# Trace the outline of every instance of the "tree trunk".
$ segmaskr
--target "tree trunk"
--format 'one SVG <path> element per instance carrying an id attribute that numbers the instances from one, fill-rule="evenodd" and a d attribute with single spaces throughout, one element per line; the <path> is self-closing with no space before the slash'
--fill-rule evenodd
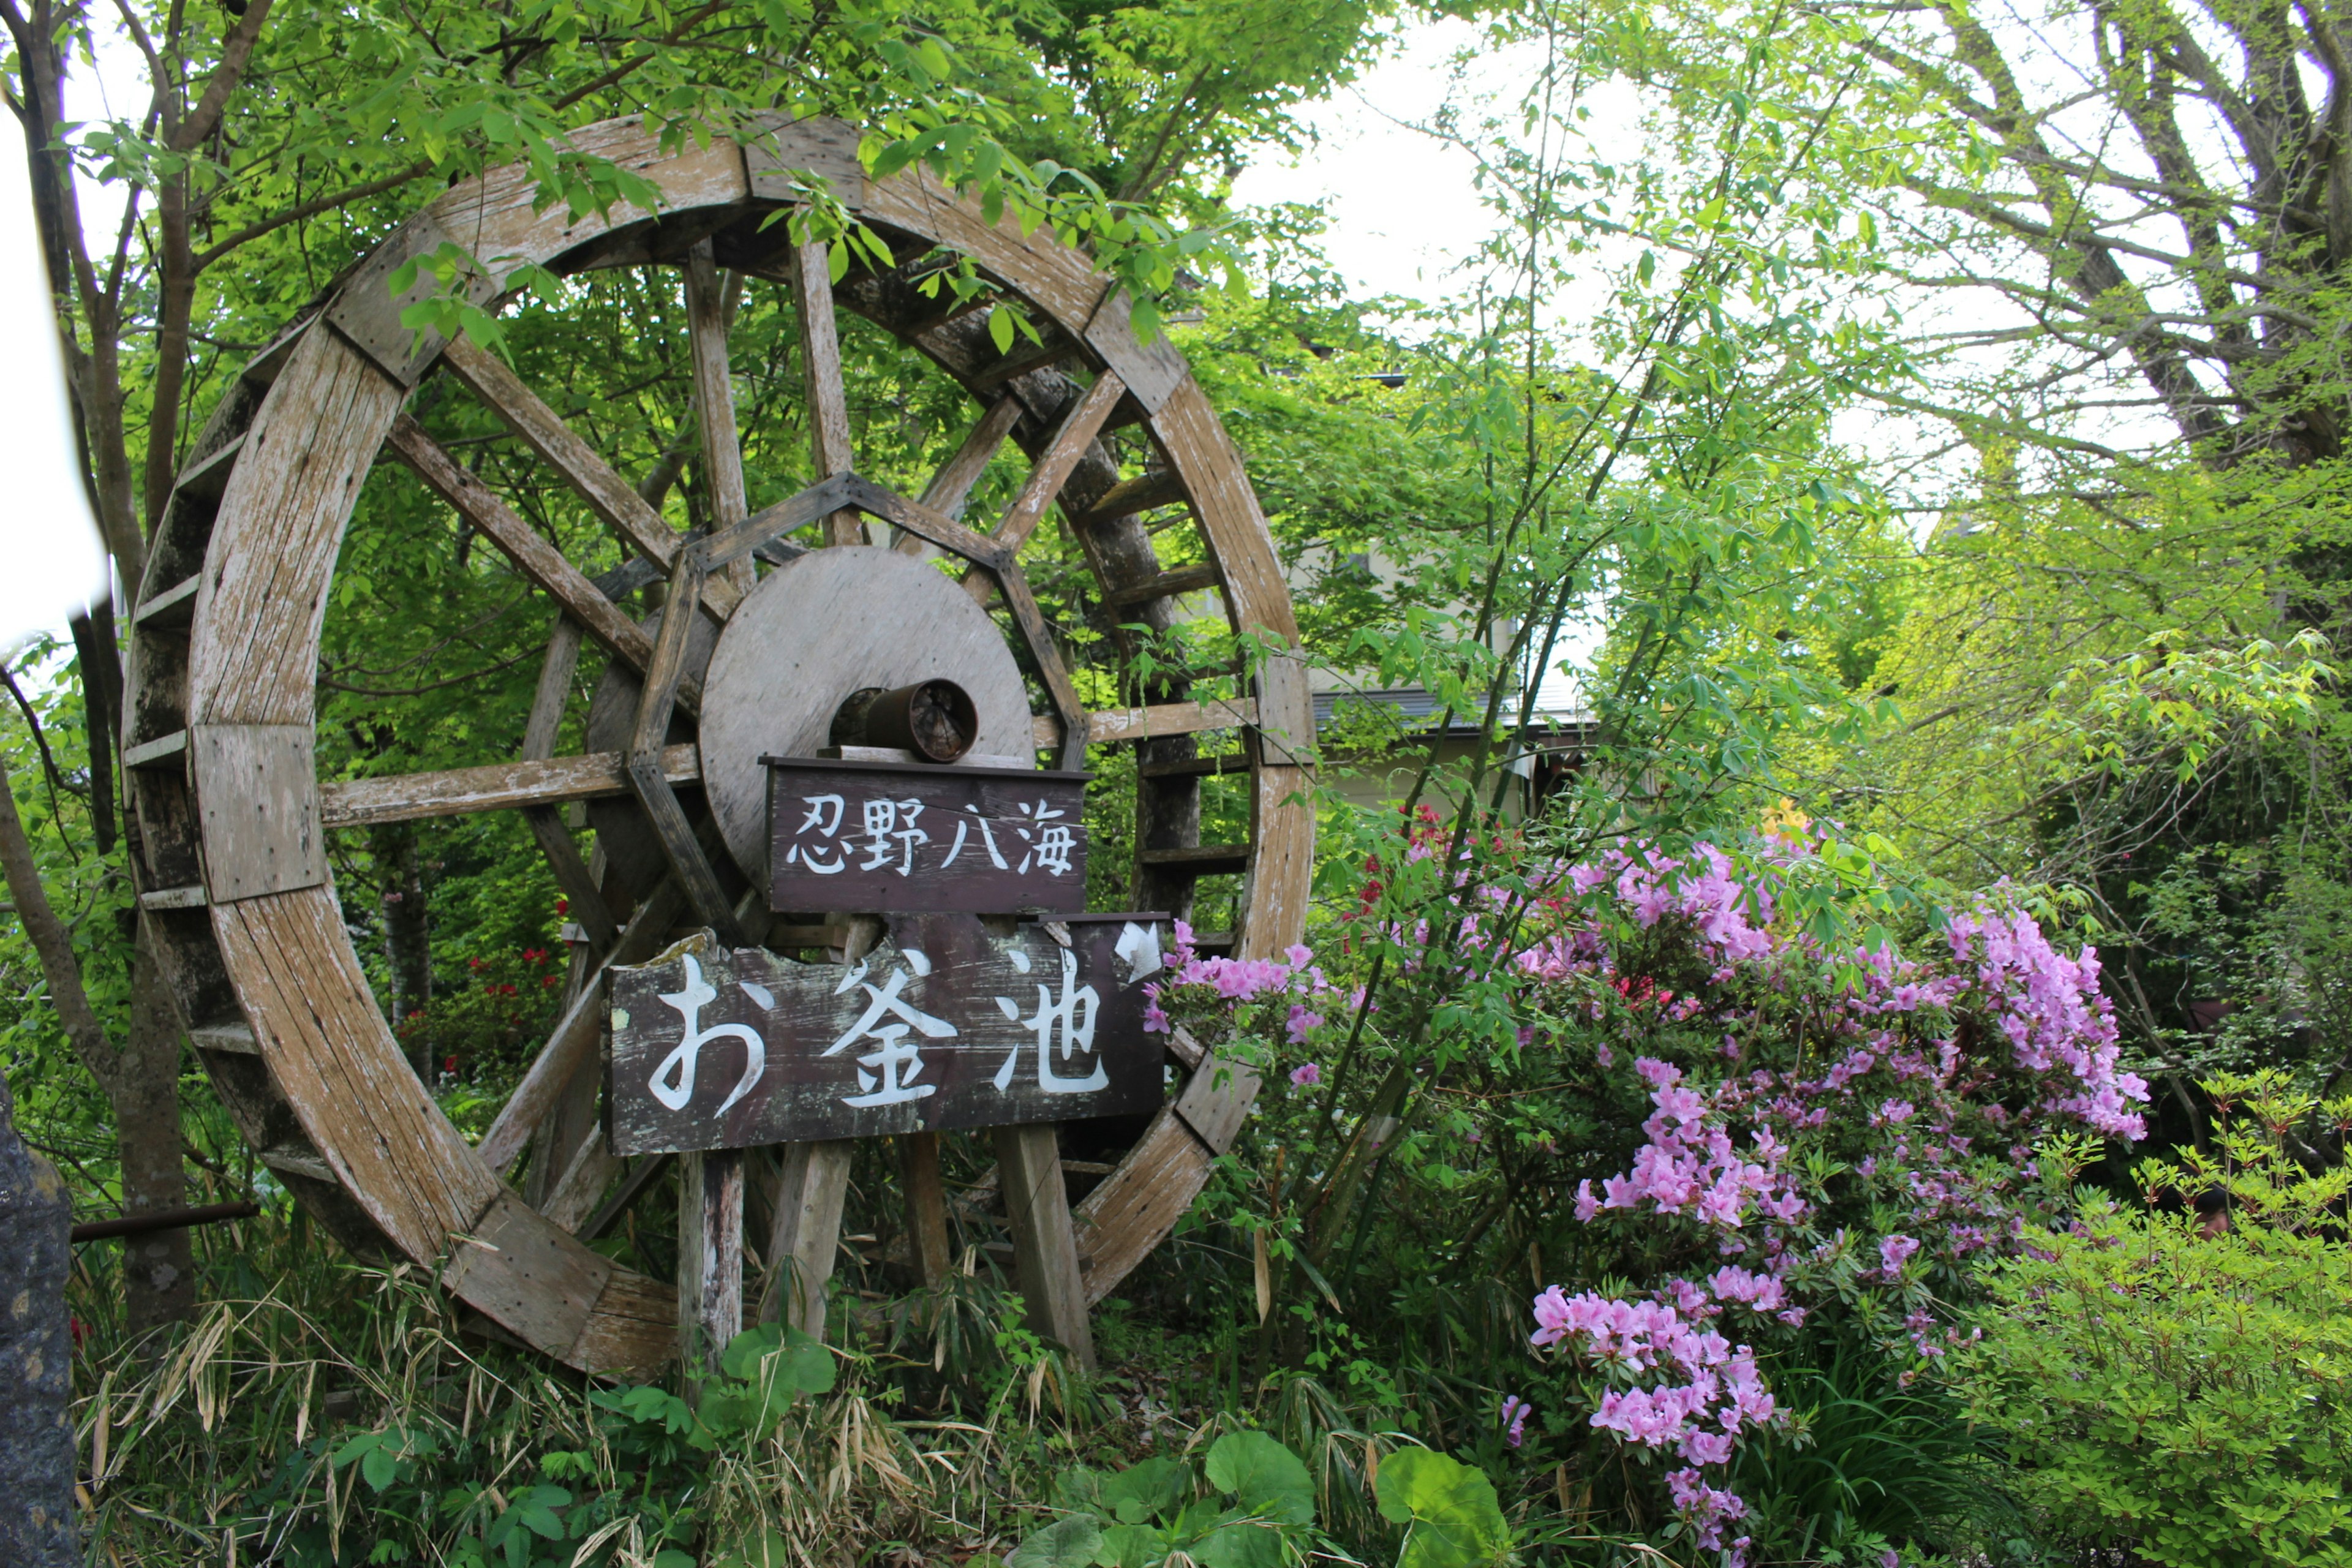
<path id="1" fill-rule="evenodd" d="M 393 1019 L 403 1027 L 425 1010 L 430 998 L 431 967 L 427 910 L 416 832 L 413 823 L 379 826 L 371 832 L 371 850 L 382 878 L 383 918 Z M 435 1078 L 434 1045 L 422 1031 L 409 1039 L 409 1053 L 421 1080 L 429 1086 Z"/>
<path id="2" fill-rule="evenodd" d="M 120 1057 L 120 1077 L 112 1097 L 125 1214 L 133 1215 L 186 1207 L 187 1199 L 178 1091 L 184 1035 L 148 941 L 142 940 L 135 953 L 128 1040 Z M 124 1239 L 123 1264 L 126 1324 L 132 1334 L 192 1316 L 196 1303 L 190 1232 L 176 1228 Z"/>
<path id="3" fill-rule="evenodd" d="M 13 1103 L 5 1079 L 0 1079 L 0 1408 L 7 1416 L 0 1425 L 0 1561 L 22 1568 L 71 1568 L 80 1561 L 74 1510 L 75 1444 L 70 1416 L 71 1341 L 64 1288 L 70 1263 L 70 1211 L 63 1183 L 52 1164 L 25 1146 L 13 1125 Z"/>

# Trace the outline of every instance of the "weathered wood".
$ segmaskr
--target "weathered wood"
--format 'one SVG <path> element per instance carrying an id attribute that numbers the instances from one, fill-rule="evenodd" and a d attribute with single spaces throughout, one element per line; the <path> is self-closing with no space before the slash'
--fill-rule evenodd
<path id="1" fill-rule="evenodd" d="M 769 906 L 777 912 L 852 910 L 874 912 L 1079 913 L 1086 900 L 1085 774 L 912 763 L 766 758 L 770 775 Z"/>
<path id="2" fill-rule="evenodd" d="M 1081 531 L 1113 519 L 1140 513 L 1187 500 L 1188 492 L 1183 476 L 1172 468 L 1157 468 L 1112 487 L 1072 521 Z"/>
<path id="3" fill-rule="evenodd" d="M 524 816 L 576 919 L 599 946 L 610 945 L 619 927 L 560 814 L 551 805 L 525 807 Z M 527 717 L 521 751 L 524 761 L 547 761 L 552 757 L 584 634 L 578 623 L 567 616 L 559 616 L 551 637 L 531 710 Z"/>
<path id="4" fill-rule="evenodd" d="M 855 461 L 829 272 L 828 247 L 822 241 L 812 241 L 793 247 L 793 283 L 799 323 L 804 385 L 815 470 L 822 476 L 847 474 Z M 845 509 L 833 513 L 826 525 L 827 543 L 836 545 L 865 543 L 863 528 L 855 512 Z"/>
<path id="5" fill-rule="evenodd" d="M 995 936 L 971 916 L 903 917 L 892 922 L 890 940 L 854 966 L 800 964 L 759 948 L 726 949 L 702 937 L 649 964 L 614 969 L 611 981 L 611 1066 L 605 1100 L 609 1144 L 616 1154 L 731 1147 L 1132 1113 L 1155 1108 L 1161 1099 L 1160 1043 L 1142 1031 L 1146 982 L 1160 969 L 1160 926 L 1152 916 L 1070 916 L 1065 949 L 1045 925 L 1024 922 L 1010 936 Z"/>
<path id="6" fill-rule="evenodd" d="M 940 1163 L 942 1135 L 932 1131 L 901 1135 L 897 1141 L 909 1239 L 909 1254 L 918 1283 L 923 1289 L 935 1289 L 946 1281 L 950 1269 L 950 1244 Z"/>
<path id="7" fill-rule="evenodd" d="M 604 1375 L 648 1380 L 676 1353 L 677 1322 L 675 1289 L 670 1283 L 618 1268 L 598 1301 L 590 1321 L 563 1359 L 567 1363 Z"/>
<path id="8" fill-rule="evenodd" d="M 1125 393 L 1125 385 L 1115 373 L 1106 371 L 1073 403 L 990 538 L 1003 550 L 1016 554 L 1032 535 Z"/>
<path id="9" fill-rule="evenodd" d="M 1018 350 L 978 373 L 971 382 L 973 391 L 984 391 L 1038 370 L 1055 366 L 1083 354 L 1082 344 L 1055 336 L 1043 343 Z"/>
<path id="10" fill-rule="evenodd" d="M 846 477 L 853 505 L 937 546 L 988 568 L 1001 568 L 1005 559 L 1000 548 L 987 536 L 852 473 Z"/>
<path id="11" fill-rule="evenodd" d="M 821 179 L 825 192 L 854 212 L 864 204 L 866 181 L 858 153 L 860 136 L 856 127 L 831 117 L 788 118 L 759 117 L 739 133 L 753 197 L 764 200 L 803 201 L 810 193 L 803 174 Z"/>
<path id="12" fill-rule="evenodd" d="M 765 1254 L 768 1268 L 759 1314 L 763 1322 L 783 1321 L 821 1341 L 825 1331 L 826 1291 L 838 1251 L 841 1218 L 855 1151 L 854 1140 L 794 1142 L 784 1147 L 771 1236 Z"/>
<path id="13" fill-rule="evenodd" d="M 1297 630 L 1287 585 L 1238 450 L 1197 384 L 1189 377 L 1173 389 L 1154 417 L 1152 426 L 1206 536 L 1209 556 L 1222 567 L 1235 626 L 1257 630 L 1288 645 L 1297 645 Z"/>
<path id="14" fill-rule="evenodd" d="M 566 1167 L 552 1185 L 540 1212 L 552 1224 L 576 1235 L 597 1208 L 603 1194 L 623 1169 L 625 1163 L 610 1153 L 600 1132 L 582 1140 Z"/>
<path id="15" fill-rule="evenodd" d="M 1102 1300 L 1146 1258 L 1190 1207 L 1209 1177 L 1213 1156 L 1171 1108 L 1164 1108 L 1114 1172 L 1074 1207 L 1080 1258 L 1088 1304 Z"/>
<path id="16" fill-rule="evenodd" d="M 1156 413 L 1177 387 L 1190 378 L 1189 369 L 1182 355 L 1162 332 L 1148 344 L 1143 342 L 1132 325 L 1132 300 L 1125 289 L 1107 289 L 1084 333 L 1089 347 L 1108 363 L 1120 368 L 1133 388 L 1136 400 L 1147 413 Z"/>
<path id="17" fill-rule="evenodd" d="M 456 239 L 429 211 L 417 214 L 368 256 L 328 308 L 323 319 L 401 389 L 413 388 L 438 355 L 446 341 L 436 330 L 417 331 L 403 324 L 400 317 L 408 307 L 444 291 L 442 284 L 430 270 L 420 268 L 406 289 L 395 295 L 390 287 L 394 272 L 412 259 L 426 258 Z M 497 281 L 485 268 L 469 268 L 454 292 L 469 303 L 483 305 L 500 292 Z"/>
<path id="18" fill-rule="evenodd" d="M 740 1152 L 727 1151 L 689 1153 L 680 1160 L 678 1232 L 678 1310 L 682 1352 L 686 1357 L 690 1381 L 718 1374 L 720 1355 L 743 1325 L 743 1247 L 744 1167 Z"/>
<path id="19" fill-rule="evenodd" d="M 1057 1129 L 1050 1124 L 998 1127 L 993 1136 L 1014 1254 L 1018 1284 L 1025 1301 L 1029 1326 L 1063 1347 L 1077 1366 L 1090 1373 L 1096 1364 L 1086 1294 L 1058 1153 Z"/>
<path id="20" fill-rule="evenodd" d="M 621 795 L 630 792 L 624 752 L 605 752 L 534 761 L 527 760 L 474 767 L 331 783 L 321 786 L 320 818 L 326 827 L 344 827 L 455 816 Z M 671 783 L 695 783 L 702 776 L 697 747 L 682 744 L 665 748 L 661 766 Z"/>
<path id="21" fill-rule="evenodd" d="M 192 1028 L 188 1031 L 191 1042 L 200 1049 L 257 1057 L 260 1053 L 259 1046 L 249 1026 L 240 1021 L 234 1023 L 207 1026 Z"/>
<path id="22" fill-rule="evenodd" d="M 143 600 L 132 616 L 135 624 L 144 628 L 184 627 L 191 623 L 196 596 L 202 582 L 201 574 L 188 578 Z"/>
<path id="23" fill-rule="evenodd" d="M 205 724 L 194 727 L 191 744 L 192 774 L 204 836 L 206 883 L 213 903 L 315 886 L 327 879 L 314 766 L 314 731 L 308 725 Z"/>
<path id="24" fill-rule="evenodd" d="M 1253 698 L 1166 704 L 1139 708 L 1093 710 L 1087 717 L 1088 740 L 1097 744 L 1132 742 L 1150 737 L 1245 727 L 1257 722 L 1257 703 Z M 1059 746 L 1064 731 L 1061 722 L 1050 716 L 1037 716 L 1034 728 L 1035 742 L 1041 747 Z"/>
<path id="25" fill-rule="evenodd" d="M 862 687 L 892 689 L 941 677 L 955 681 L 973 699 L 980 721 L 974 752 L 1034 758 L 1028 691 L 1002 629 L 935 566 L 887 550 L 845 546 L 814 551 L 769 574 L 719 636 L 705 676 L 706 695 L 699 731 L 705 795 L 738 867 L 757 885 L 765 886 L 769 859 L 767 754 L 813 756 L 827 744 L 832 721 L 842 701 Z"/>
<path id="26" fill-rule="evenodd" d="M 834 475 L 707 538 L 702 546 L 703 557 L 711 565 L 747 564 L 746 558 L 776 543 L 781 537 L 851 501 L 854 475 Z"/>
<path id="27" fill-rule="evenodd" d="M 1256 762 L 1247 752 L 1226 752 L 1165 762 L 1141 763 L 1139 768 L 1139 776 L 1146 778 L 1215 776 L 1250 773 Z"/>
<path id="28" fill-rule="evenodd" d="M 662 771 L 660 757 L 672 718 L 675 694 L 684 679 L 697 617 L 688 614 L 665 615 L 640 693 L 626 759 L 631 788 L 651 825 L 670 868 L 697 917 L 731 943 L 742 941 L 730 900 L 697 839 L 693 826 Z M 669 604 L 688 606 L 697 602 L 704 577 L 704 557 L 698 546 L 681 550 L 671 583 Z"/>
<path id="29" fill-rule="evenodd" d="M 1104 603 L 1108 606 L 1118 608 L 1147 603 L 1159 598 L 1173 598 L 1216 586 L 1222 583 L 1222 573 L 1213 563 L 1202 563 L 1169 570 L 1144 583 L 1107 594 Z"/>
<path id="30" fill-rule="evenodd" d="M 683 537 L 547 405 L 501 360 L 461 337 L 445 350 L 445 365 L 566 482 L 606 526 L 666 576 L 672 568 Z M 704 602 L 721 620 L 730 612 L 740 593 L 723 577 L 706 584 Z"/>
<path id="31" fill-rule="evenodd" d="M 404 413 L 395 419 L 386 443 L 389 448 L 428 486 L 496 546 L 527 576 L 553 596 L 600 644 L 636 669 L 643 671 L 652 658 L 652 639 L 549 542 L 452 458 Z M 690 710 L 699 708 L 699 686 L 688 679 L 681 682 L 677 700 Z"/>
<path id="32" fill-rule="evenodd" d="M 1016 566 L 1007 565 L 998 568 L 998 585 L 1015 624 L 1029 647 L 1034 665 L 1044 679 L 1062 726 L 1061 766 L 1067 770 L 1082 766 L 1090 721 L 1056 643 L 1022 572 Z"/>
<path id="33" fill-rule="evenodd" d="M 1025 410 L 1018 399 L 1008 395 L 995 399 L 956 452 L 937 472 L 919 498 L 920 504 L 938 514 L 960 522 L 971 491 Z M 908 544 L 921 542 L 917 536 L 909 535 L 896 545 L 903 552 L 912 553 Z"/>
<path id="34" fill-rule="evenodd" d="M 0 1397 L 5 1400 L 6 1421 L 0 1431 L 0 1558 L 18 1568 L 71 1568 L 84 1562 L 76 1521 L 76 1446 L 72 1409 L 74 1329 L 65 1293 L 75 1261 L 70 1243 L 71 1201 L 56 1166 L 24 1143 L 13 1122 L 13 1104 L 5 1082 L 0 1082 Z"/>
<path id="35" fill-rule="evenodd" d="M 1210 1053 L 1201 1060 L 1171 1109 L 1189 1125 L 1213 1153 L 1222 1154 L 1230 1147 L 1262 1082 L 1259 1075 L 1251 1068 Z"/>
<path id="36" fill-rule="evenodd" d="M 474 1151 L 486 1170 L 502 1173 L 514 1161 L 566 1083 L 595 1050 L 604 1016 L 602 976 L 611 965 L 638 963 L 653 952 L 683 911 L 685 901 L 674 880 L 666 879 L 640 905 L 603 961 L 569 1007 Z"/>
<path id="37" fill-rule="evenodd" d="M 1189 1073 L 1198 1068 L 1208 1055 L 1204 1046 L 1180 1023 L 1171 1026 L 1167 1037 L 1167 1053 Z"/>
<path id="38" fill-rule="evenodd" d="M 141 909 L 154 911 L 205 908 L 211 902 L 205 889 L 201 885 L 186 885 L 179 887 L 146 890 L 138 895 Z"/>
<path id="39" fill-rule="evenodd" d="M 1149 865 L 1181 868 L 1195 875 L 1209 875 L 1244 870 L 1249 866 L 1252 856 L 1251 847 L 1244 845 L 1208 845 L 1143 849 L 1138 852 L 1139 862 Z"/>
<path id="40" fill-rule="evenodd" d="M 710 240 L 704 238 L 688 250 L 683 270 L 685 302 L 688 321 L 692 401 L 697 416 L 705 483 L 714 530 L 727 528 L 749 514 L 730 363 L 730 313 Z M 748 591 L 756 582 L 750 560 L 714 562 L 709 576 L 725 581 L 738 593 Z"/>
<path id="41" fill-rule="evenodd" d="M 445 1287 L 532 1345 L 571 1345 L 580 1337 L 616 1267 L 533 1212 L 512 1192 L 501 1192 L 467 1236 L 457 1238 L 442 1279 Z"/>
<path id="42" fill-rule="evenodd" d="M 127 769 L 137 769 L 167 767 L 176 771 L 184 769 L 189 740 L 188 731 L 184 729 L 125 748 L 121 754 L 121 765 Z"/>

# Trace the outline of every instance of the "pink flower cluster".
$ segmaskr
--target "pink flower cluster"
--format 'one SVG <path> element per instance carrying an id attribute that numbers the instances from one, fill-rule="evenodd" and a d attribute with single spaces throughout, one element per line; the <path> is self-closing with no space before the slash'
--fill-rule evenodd
<path id="1" fill-rule="evenodd" d="M 1953 919 L 1946 933 L 1955 964 L 1973 966 L 1979 1004 L 1996 1016 L 2019 1065 L 2031 1072 L 2069 1074 L 2079 1087 L 2053 1098 L 2051 1109 L 2077 1118 L 2097 1131 L 2135 1141 L 2145 1135 L 2145 1119 L 2129 1105 L 2147 1100 L 2147 1082 L 2137 1075 L 2119 1070 L 2120 1047 L 2111 1004 L 2097 990 L 2101 968 L 2095 950 L 2087 947 L 2072 961 L 2055 950 L 2029 914 L 1981 910 Z"/>
<path id="2" fill-rule="evenodd" d="M 1752 1204 L 1783 1222 L 1794 1223 L 1808 1207 L 1781 1175 L 1780 1164 L 1788 1151 L 1762 1128 L 1752 1136 L 1752 1159 L 1743 1159 L 1725 1129 L 1711 1118 L 1712 1099 L 1682 1086 L 1682 1070 L 1646 1056 L 1636 1060 L 1637 1070 L 1654 1088 L 1654 1112 L 1643 1125 L 1648 1142 L 1638 1151 L 1630 1174 L 1606 1178 L 1596 1199 L 1589 1179 L 1580 1183 L 1576 1201 L 1577 1218 L 1589 1222 L 1601 1210 L 1635 1208 L 1646 1201 L 1663 1212 L 1688 1214 L 1708 1225 L 1735 1229 L 1748 1219 Z"/>
<path id="3" fill-rule="evenodd" d="M 1643 1379 L 1655 1373 L 1659 1381 L 1605 1392 L 1591 1425 L 1651 1448 L 1671 1447 L 1692 1465 L 1721 1464 L 1730 1459 L 1735 1439 L 1746 1427 L 1771 1425 L 1779 1418 L 1773 1397 L 1763 1384 L 1751 1351 L 1696 1321 L 1674 1301 L 1617 1300 L 1588 1291 L 1570 1298 L 1556 1285 L 1536 1299 L 1537 1345 L 1561 1344 L 1611 1378 Z"/>

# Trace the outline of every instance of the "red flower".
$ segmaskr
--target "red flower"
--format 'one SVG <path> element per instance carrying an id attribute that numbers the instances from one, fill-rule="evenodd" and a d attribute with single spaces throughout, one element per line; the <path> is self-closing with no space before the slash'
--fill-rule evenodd
<path id="1" fill-rule="evenodd" d="M 467 960 L 469 970 L 478 972 L 483 967 L 482 961 L 477 958 Z"/>
<path id="2" fill-rule="evenodd" d="M 556 901 L 555 908 L 556 913 L 560 916 L 568 915 L 568 899 L 559 898 Z"/>

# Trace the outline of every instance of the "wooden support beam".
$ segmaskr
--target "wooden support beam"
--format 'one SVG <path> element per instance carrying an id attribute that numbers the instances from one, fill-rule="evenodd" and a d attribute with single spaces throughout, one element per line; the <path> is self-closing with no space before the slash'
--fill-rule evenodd
<path id="1" fill-rule="evenodd" d="M 1061 363 L 1081 353 L 1080 345 L 1066 340 L 1055 339 L 1024 349 L 1018 348 L 1003 359 L 979 372 L 968 384 L 974 392 L 984 392 L 1024 375 Z"/>
<path id="2" fill-rule="evenodd" d="M 717 525 L 723 527 L 749 514 L 737 416 L 733 399 L 729 345 L 730 311 L 709 238 L 706 237 L 688 249 L 684 265 L 685 300 L 688 322 L 693 403 L 697 415 L 707 491 Z M 750 561 L 742 559 L 711 574 L 713 579 L 728 583 L 739 594 L 748 592 L 757 582 Z"/>
<path id="3" fill-rule="evenodd" d="M 537 805 L 523 809 L 526 821 L 570 904 L 573 919 L 585 928 L 596 948 L 610 946 L 620 927 L 556 807 L 551 805 Z M 585 632 L 570 616 L 560 616 L 552 631 L 531 710 L 527 718 L 521 752 L 525 761 L 551 760 Z"/>
<path id="4" fill-rule="evenodd" d="M 444 349 L 443 363 L 584 501 L 592 511 L 642 558 L 654 563 L 667 577 L 683 537 L 547 405 L 534 395 L 502 361 L 461 337 Z M 740 596 L 722 578 L 706 585 L 704 603 L 723 620 Z"/>
<path id="5" fill-rule="evenodd" d="M 1196 875 L 1209 875 L 1239 871 L 1248 868 L 1251 847 L 1245 845 L 1207 845 L 1139 850 L 1137 858 L 1139 864 L 1187 871 Z"/>
<path id="6" fill-rule="evenodd" d="M 697 839 L 694 828 L 663 772 L 661 758 L 677 693 L 684 679 L 696 619 L 688 615 L 665 615 L 640 693 L 626 758 L 630 788 L 641 805 L 697 918 L 730 947 L 745 945 L 746 938 L 736 917 L 735 907 Z M 698 545 L 681 550 L 670 589 L 670 603 L 688 605 L 697 601 L 706 575 L 704 552 Z"/>
<path id="7" fill-rule="evenodd" d="M 677 1287 L 680 1335 L 689 1384 L 719 1374 L 720 1355 L 743 1325 L 742 1278 L 743 1159 L 739 1151 L 717 1151 L 680 1155 Z"/>
<path id="8" fill-rule="evenodd" d="M 934 1289 L 945 1281 L 950 1269 L 950 1239 L 940 1161 L 942 1135 L 935 1131 L 901 1135 L 897 1139 L 910 1241 L 910 1254 L 919 1283 L 923 1289 Z"/>
<path id="9" fill-rule="evenodd" d="M 820 239 L 794 247 L 793 280 L 799 320 L 806 402 L 816 471 L 823 477 L 847 473 L 855 463 L 829 269 L 829 247 Z M 827 523 L 827 543 L 864 543 L 863 527 L 856 511 L 845 509 L 833 513 Z"/>
<path id="10" fill-rule="evenodd" d="M 525 521 L 460 465 L 405 413 L 397 416 L 386 443 L 393 452 L 529 577 L 554 597 L 599 643 L 642 673 L 653 657 L 652 638 L 597 589 L 593 583 Z M 698 681 L 683 681 L 677 700 L 691 710 L 699 711 Z"/>
<path id="11" fill-rule="evenodd" d="M 967 437 L 956 453 L 939 469 L 918 500 L 920 505 L 950 521 L 961 521 L 971 492 L 1025 410 L 1018 398 L 1008 395 L 992 404 Z M 919 534 L 901 531 L 892 545 L 898 552 L 922 557 L 936 549 Z"/>
<path id="12" fill-rule="evenodd" d="M 1029 1327 L 1062 1345 L 1076 1364 L 1091 1373 L 1096 1359 L 1068 1200 L 1058 1153 L 1057 1127 L 1049 1123 L 997 1128 L 993 1135 L 1014 1253 L 1017 1280 L 1027 1307 Z"/>
<path id="13" fill-rule="evenodd" d="M 624 752 L 592 753 L 325 784 L 320 786 L 320 821 L 325 827 L 343 827 L 456 816 L 626 795 L 630 788 Z M 661 756 L 665 776 L 676 784 L 700 780 L 699 752 L 694 745 L 668 746 Z"/>
<path id="14" fill-rule="evenodd" d="M 1161 763 L 1149 763 L 1139 765 L 1139 775 L 1145 778 L 1192 776 L 1211 776 L 1249 773 L 1253 764 L 1253 758 L 1246 752 L 1234 752 L 1203 755 Z"/>
<path id="15" fill-rule="evenodd" d="M 1070 406 L 1020 490 L 1001 519 L 991 538 L 1003 549 L 1016 555 L 1035 529 L 1127 391 L 1116 374 L 1107 371 Z"/>
<path id="16" fill-rule="evenodd" d="M 1096 710 L 1087 715 L 1088 741 L 1093 743 L 1134 742 L 1160 736 L 1254 726 L 1258 721 L 1257 705 L 1255 698 L 1157 705 L 1142 708 Z M 1033 721 L 1033 741 L 1041 750 L 1061 745 L 1063 723 L 1054 716 L 1039 715 Z"/>
<path id="17" fill-rule="evenodd" d="M 1000 571 L 1009 558 L 998 542 L 953 520 L 877 485 L 853 473 L 840 477 L 848 487 L 850 505 L 892 522 L 904 531 L 984 567 Z"/>
<path id="18" fill-rule="evenodd" d="M 1121 517 L 1140 513 L 1186 500 L 1186 493 L 1181 476 L 1173 468 L 1159 468 L 1113 486 L 1072 521 L 1082 530 Z"/>
<path id="19" fill-rule="evenodd" d="M 760 1312 L 761 1321 L 784 1321 L 822 1341 L 825 1330 L 826 1293 L 839 1244 L 840 1224 L 856 1143 L 852 1139 L 789 1144 L 783 1147 L 772 1231 L 764 1254 L 768 1270 Z"/>
<path id="20" fill-rule="evenodd" d="M 1104 603 L 1114 608 L 1140 605 L 1162 598 L 1175 597 L 1223 584 L 1222 574 L 1213 563 L 1202 563 L 1162 572 L 1157 576 L 1140 584 L 1120 589 L 1107 595 Z"/>

